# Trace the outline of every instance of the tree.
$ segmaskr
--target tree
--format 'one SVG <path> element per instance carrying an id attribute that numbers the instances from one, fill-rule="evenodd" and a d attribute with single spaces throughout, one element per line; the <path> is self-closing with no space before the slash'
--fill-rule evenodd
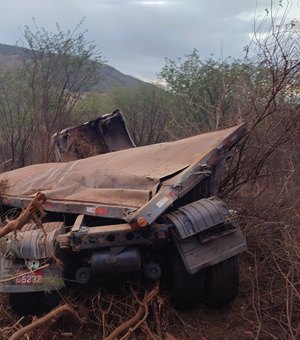
<path id="1" fill-rule="evenodd" d="M 120 107 L 124 114 L 132 137 L 137 146 L 152 144 L 169 140 L 173 135 L 173 140 L 176 136 L 172 130 L 172 126 L 174 126 L 173 115 L 175 108 L 173 101 L 172 95 L 168 93 L 164 90 L 156 86 L 150 84 L 141 86 L 124 89 L 116 89 L 111 95 L 111 102 L 114 107 Z"/>
<path id="2" fill-rule="evenodd" d="M 0 84 L 0 113 L 1 123 L 0 127 L 1 135 L 0 133 L 1 166 L 0 171 L 11 168 L 24 166 L 29 156 L 30 144 L 36 126 L 31 113 L 31 109 L 29 103 L 23 98 L 28 98 L 30 94 L 28 90 L 30 90 L 24 86 L 22 79 L 24 74 L 22 69 L 14 72 L 8 72 L 4 75 L 1 75 Z"/>
<path id="3" fill-rule="evenodd" d="M 236 60 L 232 62 L 218 62 L 211 59 L 201 60 L 199 53 L 195 50 L 183 60 L 174 61 L 168 59 L 159 76 L 166 82 L 168 90 L 175 95 L 178 104 L 182 109 L 180 124 L 185 130 L 192 134 L 198 131 L 207 131 L 233 125 L 243 119 L 247 121 L 249 130 L 241 145 L 239 156 L 233 159 L 229 170 L 221 185 L 221 189 L 224 194 L 237 189 L 244 184 L 268 173 L 267 164 L 285 143 L 294 136 L 299 118 L 299 74 L 300 68 L 298 43 L 300 36 L 293 22 L 286 24 L 282 22 L 275 26 L 276 18 L 271 18 L 270 25 L 268 20 L 264 20 L 255 34 L 250 46 L 252 51 L 252 59 L 246 58 L 242 61 Z"/>
<path id="4" fill-rule="evenodd" d="M 210 58 L 202 60 L 197 50 L 193 50 L 191 54 L 187 55 L 185 60 L 179 59 L 176 61 L 167 59 L 165 65 L 160 73 L 160 77 L 167 85 L 167 89 L 175 95 L 186 121 L 186 127 L 190 127 L 195 132 L 212 130 L 228 126 L 234 122 L 236 118 L 240 116 L 248 105 L 251 99 L 250 97 L 259 93 L 260 82 L 259 79 L 264 75 L 264 68 L 248 60 L 246 61 L 237 60 L 231 61 L 216 61 Z"/>
<path id="5" fill-rule="evenodd" d="M 70 122 L 70 126 L 73 126 L 81 124 L 85 121 L 90 120 L 113 111 L 116 109 L 116 105 L 111 102 L 110 93 L 92 92 L 88 92 L 84 94 L 76 104 L 74 108 Z"/>
<path id="6" fill-rule="evenodd" d="M 278 7 L 274 5 L 275 1 L 270 1 L 271 8 L 267 10 L 265 18 L 257 24 L 251 41 L 246 50 L 247 54 L 244 60 L 224 63 L 211 60 L 201 60 L 196 50 L 183 61 L 168 61 L 161 74 L 171 92 L 186 109 L 182 125 L 186 117 L 199 130 L 208 130 L 214 127 L 228 126 L 243 119 L 247 122 L 248 131 L 227 163 L 225 173 L 220 185 L 220 194 L 231 202 L 231 206 L 239 211 L 238 218 L 242 225 L 247 238 L 248 252 L 242 259 L 245 270 L 241 273 L 245 286 L 242 293 L 243 320 L 248 320 L 248 327 L 253 328 L 253 337 L 258 338 L 284 337 L 294 339 L 299 338 L 299 319 L 298 312 L 300 307 L 299 288 L 300 266 L 299 243 L 299 204 L 300 186 L 299 165 L 300 158 L 299 149 L 300 117 L 299 113 L 300 97 L 300 51 L 299 46 L 300 32 L 297 28 L 298 22 L 287 20 L 287 8 L 283 8 L 285 1 L 278 1 Z"/>
<path id="7" fill-rule="evenodd" d="M 10 99 L 7 95 L 11 82 L 18 82 L 18 94 L 14 98 L 15 104 L 19 107 L 26 107 L 28 119 L 24 123 L 24 128 L 30 124 L 31 132 L 31 162 L 46 162 L 51 159 L 50 140 L 52 134 L 68 125 L 73 110 L 80 97 L 99 80 L 99 68 L 103 61 L 101 56 L 95 53 L 95 46 L 85 40 L 85 32 L 80 31 L 81 23 L 72 31 L 63 32 L 57 23 L 55 34 L 50 32 L 43 28 L 39 28 L 34 21 L 34 30 L 26 25 L 23 35 L 22 47 L 26 48 L 22 69 L 16 72 L 22 72 L 22 78 L 10 77 L 10 83 L 4 82 L 2 88 L 2 102 Z M 22 164 L 13 163 L 12 168 Z M 5 123 L 1 129 L 7 130 Z M 26 164 L 23 159 L 22 165 Z M 3 111 L 0 115 L 5 115 Z"/>

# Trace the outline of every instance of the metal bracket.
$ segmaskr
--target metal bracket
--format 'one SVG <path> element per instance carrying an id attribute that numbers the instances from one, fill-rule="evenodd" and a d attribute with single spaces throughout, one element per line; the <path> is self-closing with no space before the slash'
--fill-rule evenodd
<path id="1" fill-rule="evenodd" d="M 79 231 L 80 230 L 80 226 L 83 224 L 84 216 L 85 215 L 82 214 L 78 215 L 73 226 L 71 230 L 71 233 L 74 233 Z"/>

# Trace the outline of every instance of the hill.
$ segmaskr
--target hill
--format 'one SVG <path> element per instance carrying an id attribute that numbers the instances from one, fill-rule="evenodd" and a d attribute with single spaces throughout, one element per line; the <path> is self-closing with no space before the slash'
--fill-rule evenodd
<path id="1" fill-rule="evenodd" d="M 103 91 L 104 92 L 111 88 L 118 87 L 125 87 L 138 86 L 146 83 L 132 76 L 124 74 L 113 67 L 109 65 L 105 64 L 98 67 L 101 75 L 101 80 L 98 84 L 93 87 L 93 90 Z M 13 69 L 21 65 L 22 61 L 22 57 L 28 56 L 28 50 L 25 48 L 3 44 L 0 43 L 0 72 L 9 69 Z"/>

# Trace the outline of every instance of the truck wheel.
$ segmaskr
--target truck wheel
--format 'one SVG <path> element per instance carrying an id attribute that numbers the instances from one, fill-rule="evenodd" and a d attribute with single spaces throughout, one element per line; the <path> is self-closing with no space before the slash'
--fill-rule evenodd
<path id="1" fill-rule="evenodd" d="M 238 293 L 239 285 L 239 269 L 238 256 L 233 257 L 228 259 L 215 265 L 208 268 L 206 272 L 205 293 L 205 300 L 207 304 L 214 307 L 218 307 L 225 306 L 229 304 L 234 300 Z"/>
<path id="2" fill-rule="evenodd" d="M 173 303 L 175 307 L 183 309 L 196 307 L 202 300 L 203 302 L 204 292 L 205 277 L 202 271 L 192 275 L 188 273 L 179 254 L 175 251 L 173 251 L 172 259 L 171 274 L 171 298 Z"/>
<path id="3" fill-rule="evenodd" d="M 58 291 L 52 291 L 48 293 L 42 292 L 37 292 L 15 293 L 9 293 L 9 303 L 11 307 L 15 313 L 21 316 L 26 315 L 37 315 L 42 314 L 49 311 L 58 305 L 61 299 L 61 297 Z"/>

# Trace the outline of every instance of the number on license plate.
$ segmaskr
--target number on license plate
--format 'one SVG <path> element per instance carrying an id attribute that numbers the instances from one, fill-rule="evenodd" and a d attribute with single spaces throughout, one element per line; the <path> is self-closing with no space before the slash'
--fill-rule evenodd
<path id="1" fill-rule="evenodd" d="M 37 271 L 39 272 L 36 272 L 25 274 L 16 278 L 15 281 L 16 284 L 23 285 L 38 285 L 43 283 L 43 272 L 41 271 Z"/>

